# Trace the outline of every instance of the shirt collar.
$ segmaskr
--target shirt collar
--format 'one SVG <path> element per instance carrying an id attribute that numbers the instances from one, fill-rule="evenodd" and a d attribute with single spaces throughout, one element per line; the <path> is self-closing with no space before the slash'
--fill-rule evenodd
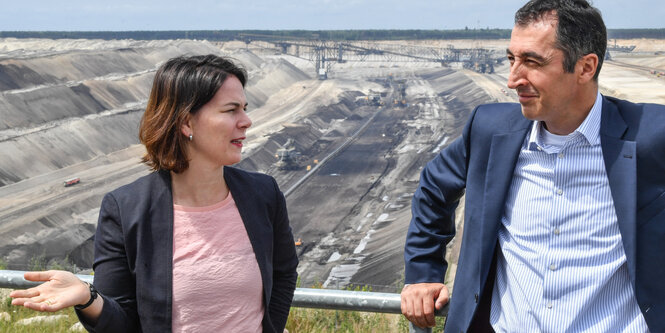
<path id="1" fill-rule="evenodd" d="M 598 91 L 596 100 L 591 110 L 586 118 L 576 131 L 583 135 L 591 145 L 596 145 L 600 144 L 600 137 L 599 133 L 601 120 L 602 108 L 602 95 Z"/>
<path id="2" fill-rule="evenodd" d="M 599 134 L 602 110 L 602 95 L 598 91 L 594 104 L 589 113 L 583 122 L 573 133 L 577 133 L 585 138 L 591 146 L 600 144 L 600 136 Z M 540 140 L 540 132 L 542 129 L 542 121 L 533 121 L 533 125 L 530 132 L 528 143 L 529 149 L 533 150 L 543 146 L 542 142 Z"/>

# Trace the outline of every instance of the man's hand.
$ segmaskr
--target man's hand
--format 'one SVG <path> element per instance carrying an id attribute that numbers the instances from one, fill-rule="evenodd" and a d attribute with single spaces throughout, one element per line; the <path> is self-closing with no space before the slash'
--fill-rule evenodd
<path id="1" fill-rule="evenodd" d="M 403 315 L 411 322 L 415 325 L 422 328 L 435 326 L 435 308 L 439 311 L 449 300 L 449 292 L 447 287 L 441 283 L 420 283 L 416 284 L 411 284 L 404 287 L 401 293 L 401 310 Z"/>

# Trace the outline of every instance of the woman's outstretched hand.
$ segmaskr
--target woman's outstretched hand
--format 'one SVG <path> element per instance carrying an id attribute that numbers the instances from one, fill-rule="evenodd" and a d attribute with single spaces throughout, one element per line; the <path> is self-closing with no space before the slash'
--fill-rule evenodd
<path id="1" fill-rule="evenodd" d="M 71 272 L 55 270 L 48 270 L 50 271 L 27 272 L 23 275 L 25 279 L 31 281 L 45 281 L 40 285 L 29 289 L 12 291 L 10 295 L 13 299 L 11 304 L 28 308 L 39 311 L 54 312 L 72 306 L 85 303 L 90 299 L 90 293 L 88 285 L 78 278 Z"/>

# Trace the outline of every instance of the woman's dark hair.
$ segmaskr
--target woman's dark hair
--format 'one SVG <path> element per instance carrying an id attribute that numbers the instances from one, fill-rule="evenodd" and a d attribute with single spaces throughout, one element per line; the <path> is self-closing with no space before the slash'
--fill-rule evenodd
<path id="1" fill-rule="evenodd" d="M 540 20 L 547 18 L 546 15 L 554 14 L 557 19 L 557 34 L 556 47 L 564 53 L 564 71 L 572 73 L 578 60 L 585 55 L 593 53 L 597 55 L 599 60 L 594 79 L 597 81 L 604 59 L 607 45 L 607 31 L 600 12 L 585 0 L 531 0 L 515 13 L 515 25 L 523 27 Z"/>
<path id="2" fill-rule="evenodd" d="M 247 74 L 245 70 L 226 58 L 214 55 L 178 57 L 169 60 L 158 69 L 155 75 L 150 95 L 145 112 L 140 122 L 139 139 L 145 146 L 147 151 L 142 160 L 154 170 L 169 170 L 178 173 L 188 168 L 189 164 L 185 148 L 187 138 L 181 133 L 181 128 L 184 123 L 205 104 L 212 99 L 218 90 L 230 75 L 237 77 L 244 88 L 247 78 Z"/>

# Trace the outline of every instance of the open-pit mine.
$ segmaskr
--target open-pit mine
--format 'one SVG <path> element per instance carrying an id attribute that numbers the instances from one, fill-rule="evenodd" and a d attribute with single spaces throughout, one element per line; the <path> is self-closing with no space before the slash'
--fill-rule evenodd
<path id="1" fill-rule="evenodd" d="M 297 42 L 287 44 L 264 41 L 215 43 L 191 40 L 163 41 L 132 41 L 13 39 L 0 39 L 0 259 L 9 269 L 30 270 L 37 262 L 91 268 L 92 244 L 101 199 L 104 194 L 149 172 L 139 161 L 144 151 L 137 138 L 138 123 L 144 109 L 155 70 L 165 59 L 184 54 L 221 54 L 237 59 L 250 73 L 246 89 L 253 126 L 248 130 L 243 160 L 236 166 L 273 175 L 285 194 L 300 260 L 301 286 L 321 285 L 327 288 L 343 288 L 352 285 L 369 286 L 376 291 L 398 292 L 403 279 L 403 244 L 410 217 L 410 201 L 424 164 L 459 135 L 469 114 L 479 103 L 516 102 L 516 95 L 506 87 L 509 65 L 503 60 L 508 40 L 405 41 L 321 44 L 317 47 Z M 617 43 L 636 46 L 629 52 L 611 51 L 600 76 L 601 92 L 638 102 L 665 103 L 665 40 L 621 40 Z M 449 252 L 454 266 L 457 245 L 454 241 Z"/>

